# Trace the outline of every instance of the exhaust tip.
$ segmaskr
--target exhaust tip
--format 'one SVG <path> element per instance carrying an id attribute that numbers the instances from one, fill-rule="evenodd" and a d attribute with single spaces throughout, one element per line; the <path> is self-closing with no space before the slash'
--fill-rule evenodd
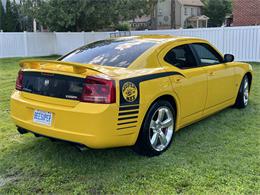
<path id="1" fill-rule="evenodd" d="M 37 137 L 42 137 L 42 136 L 36 133 L 34 133 L 34 136 Z"/>
<path id="2" fill-rule="evenodd" d="M 25 134 L 29 132 L 25 129 L 20 127 L 17 127 L 17 131 L 21 134 Z"/>
<path id="3" fill-rule="evenodd" d="M 81 144 L 73 144 L 74 146 L 82 152 L 87 150 L 89 149 L 85 146 Z"/>

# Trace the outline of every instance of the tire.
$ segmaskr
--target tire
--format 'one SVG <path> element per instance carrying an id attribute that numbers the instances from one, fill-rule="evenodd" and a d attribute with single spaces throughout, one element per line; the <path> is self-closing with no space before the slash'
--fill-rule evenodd
<path id="1" fill-rule="evenodd" d="M 245 75 L 241 83 L 238 93 L 235 105 L 236 108 L 244 108 L 248 105 L 249 99 L 249 92 L 250 86 L 249 79 L 247 75 Z"/>
<path id="2" fill-rule="evenodd" d="M 148 156 L 150 157 L 159 155 L 166 151 L 169 147 L 172 141 L 174 136 L 175 126 L 175 111 L 171 104 L 167 101 L 163 100 L 159 100 L 152 105 L 147 112 L 140 131 L 137 141 L 134 147 L 134 151 L 141 155 Z"/>

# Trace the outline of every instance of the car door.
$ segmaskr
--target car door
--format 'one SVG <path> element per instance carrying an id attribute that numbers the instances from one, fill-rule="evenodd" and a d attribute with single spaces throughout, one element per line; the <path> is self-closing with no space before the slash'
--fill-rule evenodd
<path id="1" fill-rule="evenodd" d="M 207 91 L 207 75 L 206 71 L 204 67 L 198 67 L 198 63 L 195 58 L 189 45 L 187 44 L 181 44 L 177 45 L 173 44 L 163 50 L 159 55 L 159 61 L 167 71 L 172 72 L 176 72 L 181 73 L 170 77 L 172 84 L 173 88 L 173 92 L 177 95 L 180 105 L 179 118 L 180 123 L 179 128 L 186 125 L 201 117 L 205 106 Z"/>
<path id="2" fill-rule="evenodd" d="M 205 67 L 207 72 L 208 82 L 208 91 L 206 104 L 205 109 L 214 109 L 214 107 L 220 107 L 228 101 L 234 98 L 235 83 L 234 76 L 234 70 L 231 64 L 223 62 L 223 58 L 213 47 L 206 43 L 192 43 L 191 46 L 195 54 L 199 60 L 199 66 Z"/>

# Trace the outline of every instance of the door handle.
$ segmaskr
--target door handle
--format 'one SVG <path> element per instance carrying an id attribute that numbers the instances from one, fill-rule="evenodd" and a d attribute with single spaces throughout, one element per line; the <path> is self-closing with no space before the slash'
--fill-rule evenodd
<path id="1" fill-rule="evenodd" d="M 209 76 L 215 76 L 216 74 L 217 73 L 213 71 L 209 73 Z"/>

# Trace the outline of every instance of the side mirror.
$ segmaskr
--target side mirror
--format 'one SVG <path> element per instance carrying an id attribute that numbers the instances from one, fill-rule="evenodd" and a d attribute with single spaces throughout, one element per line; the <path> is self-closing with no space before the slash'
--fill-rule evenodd
<path id="1" fill-rule="evenodd" d="M 234 55 L 230 54 L 225 54 L 224 57 L 224 61 L 225 63 L 229 62 L 233 62 L 234 60 Z"/>

